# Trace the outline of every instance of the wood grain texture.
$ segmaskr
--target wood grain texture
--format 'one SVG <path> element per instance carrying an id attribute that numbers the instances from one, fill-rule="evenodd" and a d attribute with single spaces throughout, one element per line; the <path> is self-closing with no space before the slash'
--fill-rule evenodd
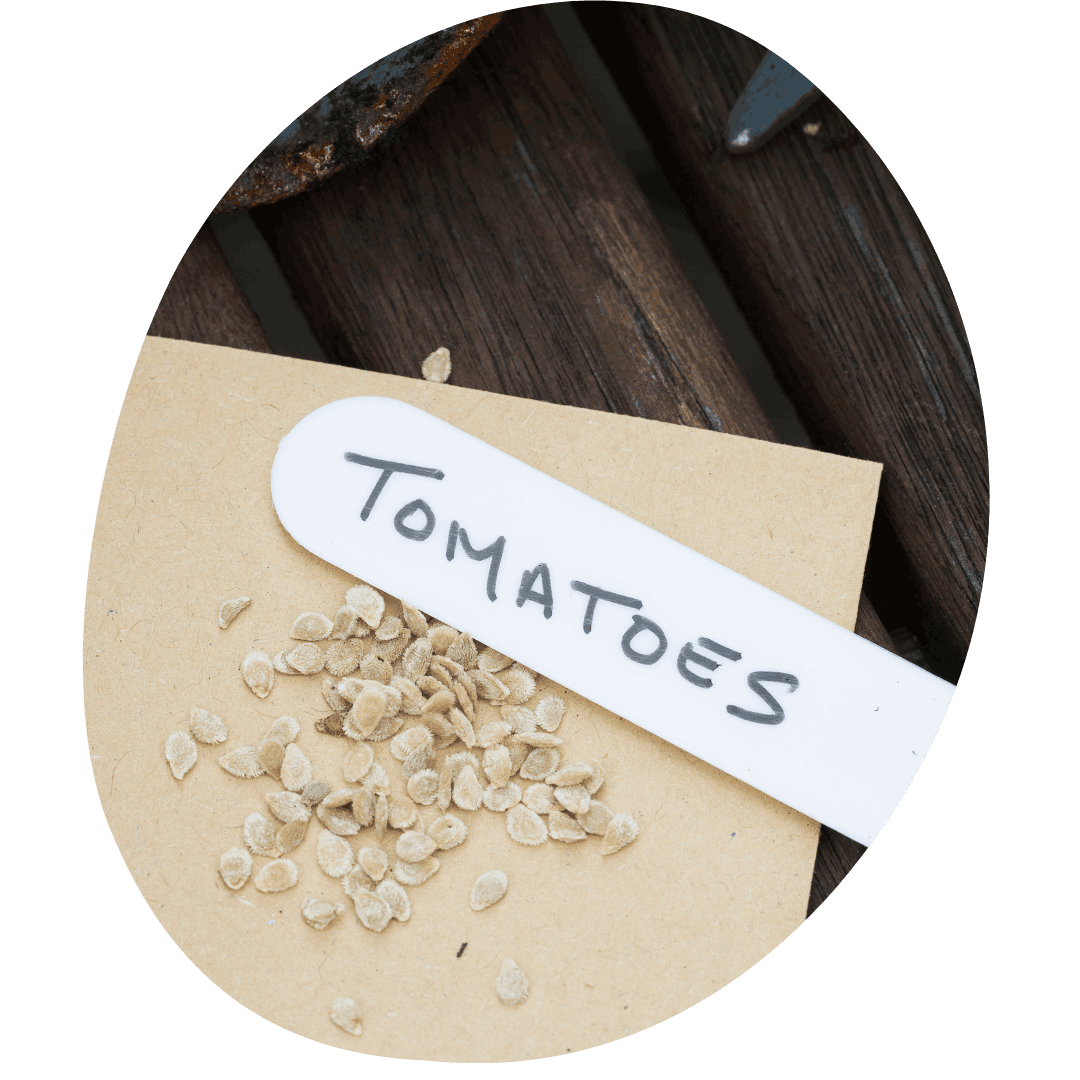
<path id="1" fill-rule="evenodd" d="M 226 261 L 222 252 L 208 225 L 204 224 L 188 248 L 164 294 L 148 331 L 151 335 L 270 353 L 270 346 L 265 334 Z"/>
<path id="2" fill-rule="evenodd" d="M 835 106 L 825 100 L 755 154 L 732 158 L 721 149 L 725 120 L 765 49 L 733 31 L 692 15 L 656 7 L 583 3 L 574 5 L 625 96 L 818 446 L 884 463 L 880 504 L 884 527 L 894 534 L 906 565 L 887 568 L 877 577 L 901 608 L 912 582 L 923 612 L 957 665 L 967 649 L 980 595 L 988 527 L 988 475 L 985 432 L 975 371 L 952 295 L 939 262 L 912 209 L 881 160 Z M 816 138 L 800 130 L 808 121 L 822 124 Z"/>
<path id="3" fill-rule="evenodd" d="M 418 375 L 422 358 L 438 345 L 450 348 L 457 385 L 772 439 L 774 434 L 693 289 L 682 273 L 638 187 L 616 156 L 543 12 L 528 9 L 511 13 L 408 123 L 379 162 L 340 174 L 317 191 L 254 212 L 321 346 L 338 363 L 409 376 Z"/>

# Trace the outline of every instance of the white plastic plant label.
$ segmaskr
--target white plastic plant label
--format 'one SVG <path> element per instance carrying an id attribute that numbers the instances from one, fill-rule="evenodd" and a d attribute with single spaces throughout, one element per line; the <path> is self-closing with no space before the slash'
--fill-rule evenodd
<path id="1" fill-rule="evenodd" d="M 281 441 L 272 470 L 272 499 L 283 526 L 298 543 L 329 563 L 407 601 L 790 806 L 866 845 L 872 840 L 909 785 L 944 716 L 954 687 L 802 607 L 412 406 L 377 396 L 332 402 L 307 416 Z"/>

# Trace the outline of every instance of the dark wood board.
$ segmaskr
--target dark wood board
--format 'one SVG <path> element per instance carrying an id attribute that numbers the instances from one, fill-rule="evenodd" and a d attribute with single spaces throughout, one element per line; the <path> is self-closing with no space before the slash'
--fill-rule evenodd
<path id="1" fill-rule="evenodd" d="M 208 226 L 204 224 L 190 245 L 178 266 L 163 296 L 148 332 L 152 335 L 263 352 L 271 352 L 267 338 Z"/>
<path id="2" fill-rule="evenodd" d="M 760 150 L 735 158 L 721 147 L 728 113 L 766 49 L 729 29 L 689 14 L 644 5 L 583 3 L 574 6 L 651 142 L 670 181 L 705 241 L 818 447 L 884 463 L 879 521 L 871 551 L 880 555 L 869 582 L 876 605 L 902 622 L 912 596 L 942 674 L 955 678 L 969 642 L 981 590 L 988 526 L 988 475 L 985 432 L 975 370 L 948 282 L 917 217 L 879 157 L 833 104 L 824 100 Z M 815 137 L 802 133 L 803 123 L 822 125 Z"/>

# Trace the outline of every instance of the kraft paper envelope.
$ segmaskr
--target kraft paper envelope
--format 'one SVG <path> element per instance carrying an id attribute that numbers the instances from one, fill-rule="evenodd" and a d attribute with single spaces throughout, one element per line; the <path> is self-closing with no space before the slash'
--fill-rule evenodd
<path id="1" fill-rule="evenodd" d="M 242 843 L 243 821 L 280 784 L 270 778 L 237 779 L 216 765 L 224 751 L 256 743 L 277 716 L 295 716 L 316 777 L 343 788 L 341 762 L 352 741 L 315 732 L 313 722 L 327 714 L 320 676 L 279 676 L 270 697 L 260 701 L 243 684 L 237 665 L 252 648 L 273 654 L 289 645 L 288 628 L 303 610 L 334 615 L 353 580 L 296 545 L 280 526 L 270 496 L 270 470 L 279 439 L 307 414 L 332 400 L 373 393 L 413 404 L 850 629 L 854 624 L 880 473 L 879 465 L 723 434 L 238 350 L 148 338 L 133 376 L 112 449 L 97 522 L 87 595 L 85 692 L 90 751 L 102 801 L 114 835 L 146 900 L 183 951 L 218 985 L 260 1015 L 299 1034 L 362 1053 L 450 1061 L 514 1060 L 566 1053 L 616 1039 L 672 1016 L 728 983 L 782 941 L 804 920 L 819 830 L 818 824 L 542 677 L 538 688 L 565 698 L 563 762 L 598 759 L 607 779 L 596 797 L 639 822 L 640 837 L 620 853 L 604 858 L 597 838 L 525 848 L 509 840 L 501 813 L 455 811 L 470 828 L 464 846 L 438 854 L 442 868 L 428 883 L 409 890 L 412 918 L 375 934 L 359 924 L 338 883 L 316 866 L 317 819 L 292 857 L 301 872 L 297 887 L 277 894 L 227 888 L 216 870 L 221 853 Z M 186 729 L 195 705 L 223 717 L 230 732 L 226 744 L 199 747 L 199 761 L 181 782 L 174 779 L 162 752 L 168 734 Z M 504 900 L 477 914 L 467 902 L 475 877 L 487 869 L 504 869 L 511 883 Z M 494 980 L 505 958 L 514 958 L 531 982 L 528 1001 L 510 1008 L 496 998 Z M 348 903 L 346 911 L 323 932 L 305 925 L 299 910 L 308 896 Z M 350 1036 L 329 1022 L 330 1001 L 352 997 L 364 1012 L 362 1036 Z M 243 593 L 254 601 L 225 631 L 216 624 L 221 600 Z M 405 789 L 387 742 L 373 746 L 398 792 Z M 392 856 L 396 833 L 389 830 L 380 846 Z M 378 844 L 368 828 L 352 846 Z"/>

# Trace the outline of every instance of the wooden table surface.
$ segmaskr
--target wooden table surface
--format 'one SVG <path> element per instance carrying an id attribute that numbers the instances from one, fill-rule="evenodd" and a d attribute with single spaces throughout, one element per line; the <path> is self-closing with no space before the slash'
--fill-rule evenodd
<path id="1" fill-rule="evenodd" d="M 332 363 L 417 377 L 416 341 L 449 347 L 457 385 L 775 440 L 776 434 L 668 243 L 640 187 L 619 157 L 542 9 L 513 11 L 362 169 L 346 169 L 316 189 L 252 212 L 322 350 Z M 955 680 L 969 640 L 978 598 L 988 519 L 985 436 L 972 362 L 947 282 L 917 219 L 885 167 L 843 115 L 827 101 L 755 154 L 732 159 L 719 148 L 726 113 L 765 49 L 719 25 L 671 10 L 619 4 L 575 5 L 818 448 L 884 462 L 881 498 L 857 632 L 888 649 L 894 645 L 885 627 L 915 631 L 935 672 Z M 181 262 L 149 330 L 156 335 L 270 352 L 269 340 L 208 226 L 203 227 Z M 809 904 L 812 913 L 858 859 L 862 846 L 823 827 Z M 801 132 L 808 118 L 822 124 L 817 139 Z"/>

